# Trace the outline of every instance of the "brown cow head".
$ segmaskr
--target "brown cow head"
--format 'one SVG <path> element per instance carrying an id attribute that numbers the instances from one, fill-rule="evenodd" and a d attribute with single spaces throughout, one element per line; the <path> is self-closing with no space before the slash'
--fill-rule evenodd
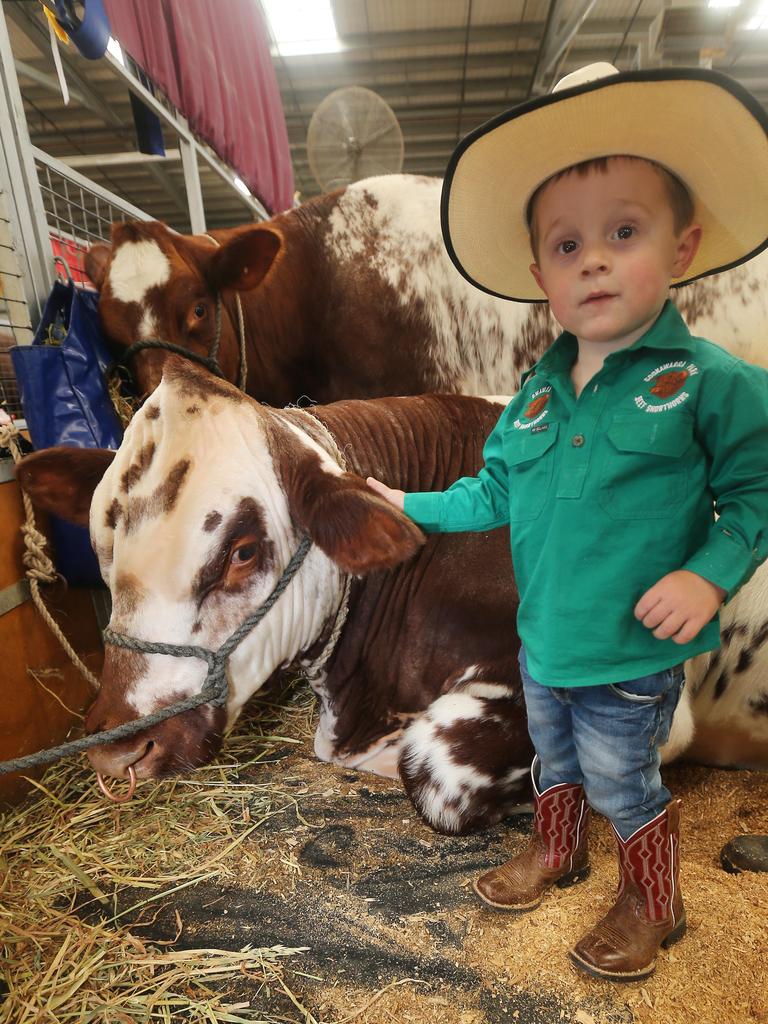
<path id="1" fill-rule="evenodd" d="M 343 472 L 323 446 L 291 422 L 291 412 L 267 409 L 178 357 L 169 358 L 160 388 L 132 420 L 117 454 L 61 448 L 42 451 L 23 460 L 18 471 L 20 481 L 40 507 L 83 523 L 89 508 L 91 538 L 112 597 L 111 630 L 136 638 L 217 649 L 264 602 L 306 533 L 314 543 L 300 569 L 274 607 L 231 655 L 228 665 L 230 687 L 227 712 L 205 705 L 120 742 L 91 749 L 89 756 L 97 771 L 122 777 L 131 764 L 140 778 L 174 774 L 209 761 L 220 745 L 227 718 L 231 724 L 248 698 L 271 676 L 312 647 L 335 616 L 341 599 L 343 573 L 361 574 L 394 565 L 414 555 L 425 538 L 415 525 L 367 488 L 362 478 Z M 198 658 L 136 653 L 108 645 L 101 690 L 86 719 L 89 731 L 110 728 L 200 691 L 207 668 Z"/>
<path id="2" fill-rule="evenodd" d="M 229 233 L 219 246 L 206 236 L 183 236 L 160 222 L 113 223 L 111 245 L 95 244 L 86 255 L 85 270 L 101 293 L 99 307 L 104 332 L 118 356 L 136 341 L 157 340 L 169 342 L 207 358 L 214 343 L 217 295 L 228 290 L 247 291 L 259 285 L 276 262 L 282 243 L 280 229 L 269 225 L 247 226 Z M 236 383 L 239 369 L 239 343 L 236 311 L 223 301 L 219 363 L 226 378 Z M 130 358 L 139 391 L 145 398 L 159 383 L 167 353 L 157 349 L 140 351 Z"/>

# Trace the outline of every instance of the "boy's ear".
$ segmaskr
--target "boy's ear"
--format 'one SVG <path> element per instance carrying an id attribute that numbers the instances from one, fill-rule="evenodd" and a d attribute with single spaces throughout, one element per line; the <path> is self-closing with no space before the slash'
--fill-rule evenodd
<path id="1" fill-rule="evenodd" d="M 672 270 L 672 276 L 677 279 L 683 276 L 695 257 L 702 239 L 702 229 L 700 225 L 694 223 L 684 230 L 678 239 L 674 264 Z"/>
<path id="2" fill-rule="evenodd" d="M 538 287 L 546 294 L 546 292 L 540 270 L 537 264 L 535 262 L 529 265 L 529 269 Z"/>

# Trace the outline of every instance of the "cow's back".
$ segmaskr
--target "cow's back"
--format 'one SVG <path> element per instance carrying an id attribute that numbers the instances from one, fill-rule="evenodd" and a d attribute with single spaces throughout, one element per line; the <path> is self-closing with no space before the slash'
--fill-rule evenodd
<path id="1" fill-rule="evenodd" d="M 447 255 L 440 229 L 441 180 L 407 175 L 393 175 L 359 181 L 334 197 L 333 204 L 317 207 L 316 216 L 326 218 L 321 228 L 323 252 L 321 277 L 332 289 L 324 298 L 326 316 L 333 319 L 333 330 L 340 334 L 338 356 L 341 363 L 354 359 L 358 372 L 367 362 L 371 368 L 370 391 L 348 391 L 348 397 L 440 391 L 473 394 L 508 394 L 516 391 L 521 373 L 538 357 L 558 330 L 545 305 L 516 303 L 493 297 L 470 285 L 458 272 Z"/>

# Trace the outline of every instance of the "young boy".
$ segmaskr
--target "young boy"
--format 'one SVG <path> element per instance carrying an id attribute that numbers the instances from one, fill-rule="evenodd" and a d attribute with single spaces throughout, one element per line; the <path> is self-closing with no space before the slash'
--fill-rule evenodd
<path id="1" fill-rule="evenodd" d="M 679 806 L 661 782 L 659 746 L 665 742 L 684 681 L 683 660 L 719 646 L 718 610 L 768 555 L 768 374 L 689 334 L 669 296 L 669 287 L 742 263 L 768 245 L 768 118 L 751 96 L 721 74 L 693 69 L 619 73 L 609 65 L 594 65 L 564 79 L 553 95 L 522 105 L 478 129 L 461 143 L 451 161 L 443 192 L 443 230 L 448 252 L 461 273 L 481 289 L 521 301 L 547 299 L 564 332 L 527 374 L 485 445 L 482 471 L 440 493 L 404 494 L 370 478 L 368 483 L 428 531 L 487 530 L 509 523 L 514 567 L 519 593 L 520 667 L 534 748 L 534 832 L 527 850 L 476 880 L 477 895 L 495 909 L 532 910 L 551 886 L 569 886 L 588 876 L 588 804 L 610 818 L 618 842 L 620 882 L 616 904 L 569 953 L 578 968 L 600 978 L 635 981 L 653 972 L 657 950 L 681 938 L 687 926 L 678 881 Z"/>

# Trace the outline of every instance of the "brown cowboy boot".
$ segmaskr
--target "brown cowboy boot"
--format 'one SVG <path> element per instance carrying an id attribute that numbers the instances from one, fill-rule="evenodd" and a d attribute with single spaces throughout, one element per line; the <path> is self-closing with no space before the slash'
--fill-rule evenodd
<path id="1" fill-rule="evenodd" d="M 489 906 L 499 910 L 528 911 L 539 905 L 545 892 L 554 885 L 564 888 L 586 879 L 590 871 L 588 856 L 587 833 L 589 811 L 582 785 L 565 783 L 553 786 L 540 795 L 536 782 L 537 759 L 533 759 L 532 774 L 534 794 L 534 831 L 527 848 L 514 858 L 484 874 L 474 884 L 475 893 Z"/>
<path id="2" fill-rule="evenodd" d="M 617 900 L 609 912 L 570 952 L 571 959 L 579 969 L 591 975 L 615 981 L 635 981 L 646 977 L 654 971 L 658 946 L 668 947 L 682 937 L 686 929 L 686 920 L 679 884 L 679 827 L 680 801 L 674 800 L 663 811 L 624 842 L 618 835 L 620 879 Z"/>

